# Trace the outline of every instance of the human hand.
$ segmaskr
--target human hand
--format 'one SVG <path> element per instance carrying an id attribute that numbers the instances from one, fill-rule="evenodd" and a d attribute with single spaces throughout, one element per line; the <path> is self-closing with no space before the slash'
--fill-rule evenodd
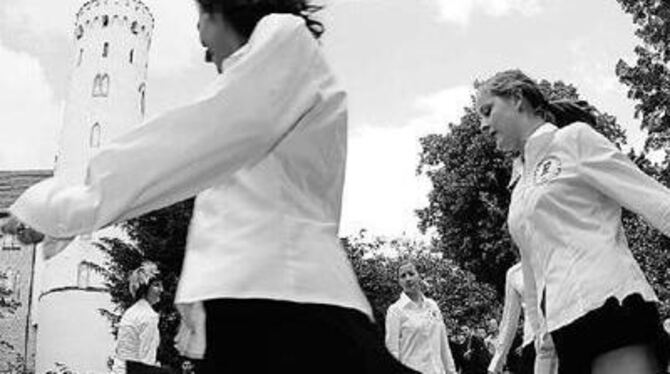
<path id="1" fill-rule="evenodd" d="M 16 217 L 5 212 L 0 214 L 0 218 L 5 218 L 1 225 L 0 229 L 4 234 L 15 235 L 22 244 L 27 244 L 27 245 L 40 243 L 44 238 L 45 235 L 31 228 L 23 223 Z"/>

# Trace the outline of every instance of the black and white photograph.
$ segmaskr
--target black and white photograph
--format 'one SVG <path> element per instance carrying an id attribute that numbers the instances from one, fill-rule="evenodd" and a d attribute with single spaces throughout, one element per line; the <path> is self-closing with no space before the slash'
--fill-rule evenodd
<path id="1" fill-rule="evenodd" d="M 0 374 L 411 374 L 670 374 L 670 1 L 661 0 L 4 0 L 0 1 L 0 329 Z"/>

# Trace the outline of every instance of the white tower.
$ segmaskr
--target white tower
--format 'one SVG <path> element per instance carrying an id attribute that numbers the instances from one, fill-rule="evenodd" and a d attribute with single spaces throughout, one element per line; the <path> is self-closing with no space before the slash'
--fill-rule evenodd
<path id="1" fill-rule="evenodd" d="M 74 48 L 71 79 L 55 168 L 55 175 L 82 182 L 85 177 L 85 164 L 101 145 L 140 124 L 144 116 L 148 55 L 154 23 L 154 19 L 148 7 L 139 0 L 89 0 L 78 10 L 74 30 Z M 62 253 L 37 267 L 39 274 L 39 298 L 37 314 L 36 373 L 40 374 L 56 369 L 56 364 L 61 362 L 77 373 L 108 373 L 107 361 L 113 354 L 114 341 L 108 320 L 100 314 L 99 308 L 114 309 L 103 279 L 86 263 L 104 265 L 105 257 L 92 243 L 97 237 L 114 235 L 118 230 L 113 229 L 79 237 Z"/>

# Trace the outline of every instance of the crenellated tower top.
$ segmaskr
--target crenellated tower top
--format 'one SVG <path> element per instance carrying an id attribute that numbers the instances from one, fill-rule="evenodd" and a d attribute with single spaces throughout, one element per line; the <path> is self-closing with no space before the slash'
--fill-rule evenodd
<path id="1" fill-rule="evenodd" d="M 86 38 L 89 33 L 104 28 L 125 28 L 131 34 L 150 42 L 154 26 L 154 18 L 149 8 L 140 0 L 89 0 L 80 8 L 76 15 L 76 19 L 74 27 L 75 40 L 80 40 Z"/>

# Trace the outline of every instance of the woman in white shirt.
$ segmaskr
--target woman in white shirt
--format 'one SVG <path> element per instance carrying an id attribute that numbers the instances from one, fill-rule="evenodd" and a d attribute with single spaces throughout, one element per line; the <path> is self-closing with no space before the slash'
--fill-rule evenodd
<path id="1" fill-rule="evenodd" d="M 405 365 L 424 374 L 456 374 L 456 369 L 450 348 L 445 324 L 440 309 L 435 301 L 423 295 L 421 291 L 421 278 L 413 262 L 405 261 L 400 266 L 398 270 L 399 283 L 403 291 L 397 301 L 388 308 L 386 319 L 386 345 L 392 355 Z"/>
<path id="2" fill-rule="evenodd" d="M 136 302 L 124 312 L 118 326 L 117 342 L 114 357 L 114 364 L 112 370 L 114 374 L 166 373 L 168 372 L 159 368 L 156 358 L 157 350 L 160 343 L 159 322 L 159 315 L 152 307 L 159 302 L 163 289 L 156 264 L 149 262 L 145 262 L 131 273 L 128 279 L 130 293 L 135 298 Z"/>
<path id="3" fill-rule="evenodd" d="M 346 95 L 339 85 L 318 43 L 324 27 L 312 17 L 316 8 L 306 0 L 196 0 L 199 13 L 198 30 L 207 56 L 221 72 L 210 93 L 189 105 L 153 119 L 99 149 L 88 164 L 85 183 L 74 185 L 54 177 L 30 188 L 10 209 L 24 223 L 53 238 L 65 239 L 166 206 L 197 194 L 176 299 L 183 321 L 176 345 L 187 358 L 203 358 L 204 372 L 258 373 L 275 372 L 298 373 L 395 373 L 408 371 L 388 354 L 374 324 L 370 308 L 338 238 L 346 155 L 347 123 Z"/>
<path id="4" fill-rule="evenodd" d="M 478 86 L 477 108 L 482 120 L 482 129 L 494 136 L 499 149 L 520 154 L 524 164 L 523 173 L 512 194 L 508 220 L 511 235 L 520 249 L 529 310 L 535 334 L 549 331 L 559 357 L 559 373 L 657 373 L 667 362 L 667 337 L 663 336 L 656 304 L 657 298 L 627 246 L 621 221 L 621 207 L 626 208 L 641 215 L 666 235 L 670 235 L 670 191 L 642 172 L 614 145 L 592 128 L 595 118 L 588 107 L 569 102 L 549 103 L 535 82 L 517 69 L 496 74 Z"/>

